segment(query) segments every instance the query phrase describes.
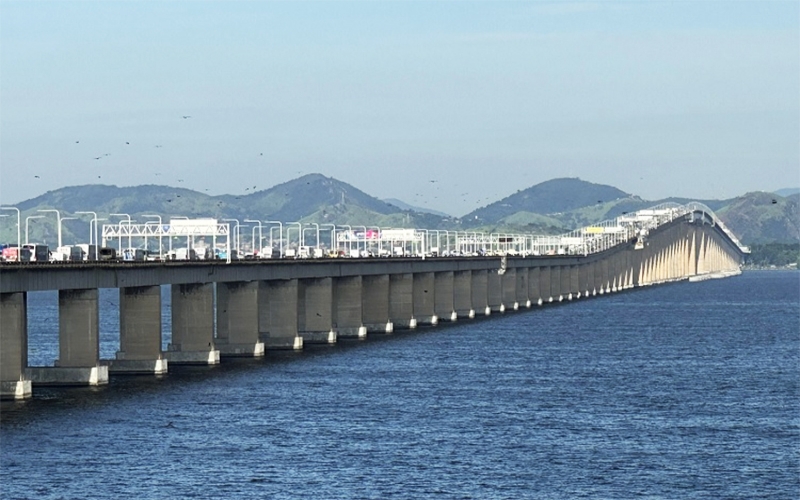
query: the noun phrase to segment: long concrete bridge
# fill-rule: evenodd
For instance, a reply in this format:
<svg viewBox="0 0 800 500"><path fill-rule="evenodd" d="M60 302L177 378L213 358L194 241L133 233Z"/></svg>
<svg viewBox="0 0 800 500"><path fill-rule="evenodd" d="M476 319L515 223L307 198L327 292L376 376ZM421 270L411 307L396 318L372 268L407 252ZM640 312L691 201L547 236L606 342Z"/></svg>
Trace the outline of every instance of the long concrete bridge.
<svg viewBox="0 0 800 500"><path fill-rule="evenodd" d="M549 303L594 297L627 289L678 280L717 277L738 273L748 252L705 206L694 204L657 211L643 211L611 225L625 230L614 234L614 244L586 246L601 231L584 227L581 251L555 255L463 257L233 261L49 264L0 266L0 382L3 398L27 399L36 385L95 385L108 383L109 373L166 374L169 364L217 364L223 357L262 356L270 349L301 349L305 343L333 343L342 338L362 338L371 333L383 333L544 305ZM54 366L29 366L27 339L28 291L58 290L59 356ZM118 288L120 299L119 349L114 360L101 360L99 354L99 288ZM162 284L171 286L171 344L162 352Z"/></svg>

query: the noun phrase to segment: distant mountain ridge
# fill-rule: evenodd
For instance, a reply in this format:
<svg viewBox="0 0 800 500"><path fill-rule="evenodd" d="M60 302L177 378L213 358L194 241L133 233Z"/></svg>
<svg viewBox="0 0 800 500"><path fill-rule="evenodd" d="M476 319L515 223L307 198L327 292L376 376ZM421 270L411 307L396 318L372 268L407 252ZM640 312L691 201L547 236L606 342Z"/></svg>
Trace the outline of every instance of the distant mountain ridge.
<svg viewBox="0 0 800 500"><path fill-rule="evenodd" d="M122 218L108 214L129 214L136 221L148 220L143 214L160 214L166 222L171 216L200 217L245 220L299 221L352 226L413 227L432 229L479 230L493 232L524 232L542 234L559 234L633 211L670 201L680 203L699 201L709 206L746 243L793 242L800 241L799 193L784 197L773 193L750 193L728 200L692 200L681 198L648 201L611 186L593 183L574 178L553 179L519 191L458 219L439 212L427 212L398 200L380 200L344 182L319 174L310 174L266 189L247 188L245 194L213 196L184 188L154 185L127 187L100 185L71 186L52 191L18 204L24 219L43 208L57 208L64 216L89 209L115 223ZM46 218L30 220L31 241L52 242L55 238L55 221ZM62 226L65 241L87 233L87 216L77 220L65 220ZM2 223L0 227L0 242L16 240L16 224Z"/></svg>

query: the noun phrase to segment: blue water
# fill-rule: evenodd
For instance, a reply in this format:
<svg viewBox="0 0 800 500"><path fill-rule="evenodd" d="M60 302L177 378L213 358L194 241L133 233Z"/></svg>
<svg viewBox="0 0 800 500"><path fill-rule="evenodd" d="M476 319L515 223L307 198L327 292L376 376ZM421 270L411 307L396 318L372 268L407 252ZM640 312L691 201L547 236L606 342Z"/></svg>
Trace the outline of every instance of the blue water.
<svg viewBox="0 0 800 500"><path fill-rule="evenodd" d="M660 286L435 328L308 348L298 353L271 354L265 359L227 362L217 367L171 368L168 377L114 378L109 386L97 389L38 389L30 402L3 404L0 440L0 493L3 498L362 498L792 498L800 498L800 272L748 272L736 278ZM29 349L42 359L57 350L32 343ZM114 355L113 338L104 335L104 356ZM110 302L101 314L113 325ZM47 343L51 332L30 332Z"/></svg>

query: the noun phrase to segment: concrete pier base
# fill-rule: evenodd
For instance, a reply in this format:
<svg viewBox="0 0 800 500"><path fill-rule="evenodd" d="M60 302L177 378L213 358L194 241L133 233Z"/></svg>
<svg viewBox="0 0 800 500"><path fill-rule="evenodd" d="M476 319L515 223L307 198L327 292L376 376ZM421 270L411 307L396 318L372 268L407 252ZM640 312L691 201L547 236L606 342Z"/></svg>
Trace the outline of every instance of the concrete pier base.
<svg viewBox="0 0 800 500"><path fill-rule="evenodd" d="M417 326L422 325L436 326L439 323L439 319L437 315L433 315L431 316L415 317L415 321Z"/></svg>
<svg viewBox="0 0 800 500"><path fill-rule="evenodd" d="M161 358L152 360L130 359L124 359L102 360L101 362L107 366L109 373L115 375L119 374L123 375L127 374L136 375L142 374L161 375L168 373L168 360L162 357Z"/></svg>
<svg viewBox="0 0 800 500"><path fill-rule="evenodd" d="M202 365L206 364L210 365L219 364L220 360L220 351L217 349L205 351L184 351L170 350L174 347L170 344L167 351L164 354L169 364L173 364L178 365L182 364L197 365Z"/></svg>
<svg viewBox="0 0 800 500"><path fill-rule="evenodd" d="M4 381L0 382L0 400L20 400L32 397L32 384L30 380L21 380L17 381Z"/></svg>
<svg viewBox="0 0 800 500"><path fill-rule="evenodd" d="M108 384L109 378L108 366L99 365L92 367L31 367L26 370L26 374L34 386L95 386Z"/></svg>
<svg viewBox="0 0 800 500"><path fill-rule="evenodd" d="M261 341L253 343L218 343L216 346L219 351L221 357L263 357L265 354L265 344Z"/></svg>
<svg viewBox="0 0 800 500"><path fill-rule="evenodd" d="M269 337L269 334L262 334L262 340L266 350L302 350L303 346L303 337L299 336L293 337Z"/></svg>
<svg viewBox="0 0 800 500"><path fill-rule="evenodd" d="M337 332L333 330L327 331L313 331L299 332L299 336L303 339L303 344L335 344L337 340Z"/></svg>
<svg viewBox="0 0 800 500"><path fill-rule="evenodd" d="M394 330L394 324L390 321L385 323L365 323L364 326L368 332L375 333L392 333Z"/></svg>
<svg viewBox="0 0 800 500"><path fill-rule="evenodd" d="M360 326L344 328L340 327L337 334L337 338L346 339L363 339L367 337L367 327L363 325Z"/></svg>

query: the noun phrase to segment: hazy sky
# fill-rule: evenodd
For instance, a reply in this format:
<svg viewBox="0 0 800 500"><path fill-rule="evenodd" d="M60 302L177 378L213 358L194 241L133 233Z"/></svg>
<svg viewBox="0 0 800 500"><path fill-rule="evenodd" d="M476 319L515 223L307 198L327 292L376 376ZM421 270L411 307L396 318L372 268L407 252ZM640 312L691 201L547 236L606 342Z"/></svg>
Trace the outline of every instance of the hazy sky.
<svg viewBox="0 0 800 500"><path fill-rule="evenodd" d="M332 176L381 198L393 198L459 215L537 183L560 176L610 184L648 199L666 197L725 198L751 191L800 186L800 3L796 1L469 2L379 1L341 2L196 1L60 2L0 2L0 203L12 204L64 186L97 183L123 185L160 184L185 187L212 194L243 193L245 187L266 188L311 172Z"/></svg>

